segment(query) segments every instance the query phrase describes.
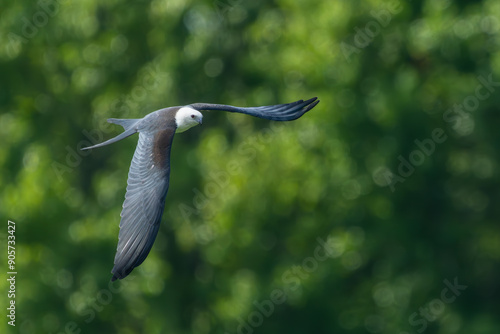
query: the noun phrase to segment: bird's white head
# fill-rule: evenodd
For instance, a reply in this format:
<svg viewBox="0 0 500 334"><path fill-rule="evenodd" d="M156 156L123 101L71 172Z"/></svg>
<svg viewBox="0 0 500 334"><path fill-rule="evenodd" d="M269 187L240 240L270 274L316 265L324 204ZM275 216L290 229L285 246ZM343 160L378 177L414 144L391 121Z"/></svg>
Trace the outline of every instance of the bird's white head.
<svg viewBox="0 0 500 334"><path fill-rule="evenodd" d="M201 126L203 116L200 112L188 106L180 108L177 112L175 116L175 120L177 127L176 132L178 133L183 132L194 126L200 124Z"/></svg>

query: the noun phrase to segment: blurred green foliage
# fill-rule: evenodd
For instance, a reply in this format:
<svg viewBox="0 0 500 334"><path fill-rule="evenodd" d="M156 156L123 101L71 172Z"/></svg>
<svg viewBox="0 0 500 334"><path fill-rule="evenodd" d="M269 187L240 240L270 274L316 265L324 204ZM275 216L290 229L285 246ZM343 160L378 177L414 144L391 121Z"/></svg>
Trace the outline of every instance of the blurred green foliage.
<svg viewBox="0 0 500 334"><path fill-rule="evenodd" d="M5 314L1 323L12 333L367 333L500 333L498 282L500 278L499 177L500 113L500 2L496 0L474 1L347 1L259 0L49 1L41 2L4 0L0 19L0 191L1 241L7 241L7 219L16 221L17 278L16 327L7 326ZM242 115L206 113L204 125L176 136L173 148L171 182L161 229L149 258L124 281L109 284L127 175L137 136L86 154L78 148L116 135L122 129L106 123L106 118L137 118L162 107L204 102L249 106L282 103L318 96L322 102L298 121L276 124ZM0 302L4 313L8 303L6 279L0 279ZM331 246L331 258L323 259L318 238ZM442 131L441 142L431 141L435 130ZM467 285L465 290L450 289L448 285Z"/></svg>

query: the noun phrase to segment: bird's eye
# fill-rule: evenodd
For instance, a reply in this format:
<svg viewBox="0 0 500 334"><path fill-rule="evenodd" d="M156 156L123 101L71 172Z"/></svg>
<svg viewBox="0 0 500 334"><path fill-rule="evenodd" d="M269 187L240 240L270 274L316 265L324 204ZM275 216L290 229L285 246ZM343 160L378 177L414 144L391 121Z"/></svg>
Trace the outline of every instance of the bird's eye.
<svg viewBox="0 0 500 334"><path fill-rule="evenodd" d="M192 113L191 118L194 119L195 117L194 113L193 115Z"/></svg>

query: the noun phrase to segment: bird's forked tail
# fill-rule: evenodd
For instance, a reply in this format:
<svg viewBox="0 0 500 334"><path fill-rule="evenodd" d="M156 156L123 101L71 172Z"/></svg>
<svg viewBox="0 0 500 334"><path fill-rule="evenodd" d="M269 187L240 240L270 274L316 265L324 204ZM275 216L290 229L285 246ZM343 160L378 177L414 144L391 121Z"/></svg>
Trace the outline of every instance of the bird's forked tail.
<svg viewBox="0 0 500 334"><path fill-rule="evenodd" d="M109 124L110 123L117 124L123 127L125 131L117 136L106 141L89 147L82 148L82 150L86 150L104 146L121 140L138 132L138 128L137 125L141 119L119 119L111 118L107 120Z"/></svg>

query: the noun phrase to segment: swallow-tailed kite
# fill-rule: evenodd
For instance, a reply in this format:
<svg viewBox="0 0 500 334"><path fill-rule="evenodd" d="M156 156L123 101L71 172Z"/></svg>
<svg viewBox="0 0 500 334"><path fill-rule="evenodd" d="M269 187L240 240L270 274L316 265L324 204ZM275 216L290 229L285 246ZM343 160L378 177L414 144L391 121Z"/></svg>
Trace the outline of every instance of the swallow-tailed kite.
<svg viewBox="0 0 500 334"><path fill-rule="evenodd" d="M301 100L292 103L267 106L244 108L218 104L197 103L185 106L170 107L158 110L147 115L141 119L108 119L109 123L118 124L124 128L124 132L115 137L104 142L84 149L92 149L113 143L139 132L139 140L129 169L125 199L121 215L119 238L114 264L112 281L126 277L132 270L144 261L151 249L157 235L165 203L165 198L169 187L170 155L174 134L185 131L194 126L202 123L202 117L201 110L218 110L245 114L265 119L279 121L288 121L297 119L317 105L320 101L315 97L305 101Z"/></svg>

